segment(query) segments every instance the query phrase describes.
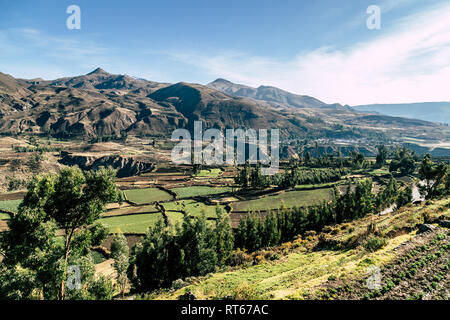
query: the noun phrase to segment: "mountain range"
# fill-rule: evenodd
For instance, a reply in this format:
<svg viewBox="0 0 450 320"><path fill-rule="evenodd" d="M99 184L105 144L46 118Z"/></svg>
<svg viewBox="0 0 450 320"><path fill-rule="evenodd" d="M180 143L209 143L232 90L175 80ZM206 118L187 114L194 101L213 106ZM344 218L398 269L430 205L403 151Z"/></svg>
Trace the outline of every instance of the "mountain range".
<svg viewBox="0 0 450 320"><path fill-rule="evenodd" d="M422 139L437 140L448 139L449 131L447 126L421 120L387 116L374 113L363 113L339 104L327 104L310 96L296 95L274 87L263 86L256 88L235 84L221 78L207 85L180 82L175 84L154 82L125 75L115 75L98 68L85 75L50 80L36 79L17 79L9 75L0 73L0 134L34 133L66 137L90 138L101 136L120 136L124 134L169 137L172 131L177 128L191 129L194 121L203 121L204 127L227 128L245 128L264 129L279 128L283 139L303 138L348 139L395 139L406 136Z"/></svg>
<svg viewBox="0 0 450 320"><path fill-rule="evenodd" d="M309 96L303 95L296 95L278 88L269 86L262 86L255 88L239 84L236 84L224 79L220 78L206 85L215 89L234 96L254 99L257 100L264 101L276 107L314 108L331 108L339 105L329 105L319 100Z"/></svg>
<svg viewBox="0 0 450 320"><path fill-rule="evenodd" d="M423 103L388 104L378 104L354 106L353 109L363 112L373 112L392 116L410 118L414 118L429 121L445 123L450 124L450 102L425 102Z"/></svg>

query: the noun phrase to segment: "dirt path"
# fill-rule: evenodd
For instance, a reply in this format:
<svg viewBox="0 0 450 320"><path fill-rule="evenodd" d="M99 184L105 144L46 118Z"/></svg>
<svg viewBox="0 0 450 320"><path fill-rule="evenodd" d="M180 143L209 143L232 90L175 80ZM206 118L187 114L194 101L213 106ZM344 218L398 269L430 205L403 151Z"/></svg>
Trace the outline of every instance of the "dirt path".
<svg viewBox="0 0 450 320"><path fill-rule="evenodd" d="M412 201L413 203L416 202L424 201L425 199L420 193L419 189L416 183L414 183L412 187ZM420 181L419 184L425 183L424 182L424 181Z"/></svg>
<svg viewBox="0 0 450 320"><path fill-rule="evenodd" d="M116 278L117 276L115 271L113 267L114 260L113 259L109 259L104 261L99 264L95 265L95 273L97 274L101 274L107 277L109 277Z"/></svg>

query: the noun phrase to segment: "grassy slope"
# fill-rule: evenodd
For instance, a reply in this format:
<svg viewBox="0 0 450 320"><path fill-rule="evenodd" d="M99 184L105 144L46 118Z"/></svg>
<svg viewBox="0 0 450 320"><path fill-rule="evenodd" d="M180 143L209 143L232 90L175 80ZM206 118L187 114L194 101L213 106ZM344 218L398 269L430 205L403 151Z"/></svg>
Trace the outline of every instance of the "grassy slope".
<svg viewBox="0 0 450 320"><path fill-rule="evenodd" d="M281 248L291 248L288 254L275 261L264 261L260 264L217 273L199 279L188 287L199 299L211 299L235 294L248 284L251 288L253 298L264 299L306 299L314 292L315 288L326 281L330 277L346 278L364 275L369 265L373 264L381 266L393 260L396 256L395 248L413 238L416 230L389 239L388 244L383 248L373 253L369 253L361 246L347 250L327 250L315 251L311 249L318 237L297 241L281 246ZM431 205L412 206L402 209L395 213L384 216L370 216L350 224L344 224L335 229L341 229L332 239L344 243L357 236L367 228L371 221L375 221L382 235L394 230L400 231L405 226L413 227L417 223L423 223L423 213L427 212L434 218L441 215L450 216L449 199L436 201ZM186 291L186 287L177 291L170 291L157 295L155 299L174 299Z"/></svg>

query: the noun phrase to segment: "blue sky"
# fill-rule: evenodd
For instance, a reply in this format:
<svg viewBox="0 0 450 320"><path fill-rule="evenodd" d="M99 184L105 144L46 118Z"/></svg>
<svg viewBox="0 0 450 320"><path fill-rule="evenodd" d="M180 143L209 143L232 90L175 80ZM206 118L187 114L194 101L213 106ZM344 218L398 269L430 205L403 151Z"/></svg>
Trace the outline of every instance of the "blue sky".
<svg viewBox="0 0 450 320"><path fill-rule="evenodd" d="M450 101L450 2L442 0L346 0L239 0L218 1L214 0L116 1L55 0L49 1L0 0L0 71L17 77L28 78L40 77L51 79L88 73L99 66L112 73L127 74L156 81L173 83L181 81L200 83L207 83L219 77L252 86L273 85L295 93L310 95L330 103L352 104L437 101ZM66 29L66 8L73 3L81 8L81 30ZM381 30L368 30L366 8L371 5L378 5L381 9Z"/></svg>

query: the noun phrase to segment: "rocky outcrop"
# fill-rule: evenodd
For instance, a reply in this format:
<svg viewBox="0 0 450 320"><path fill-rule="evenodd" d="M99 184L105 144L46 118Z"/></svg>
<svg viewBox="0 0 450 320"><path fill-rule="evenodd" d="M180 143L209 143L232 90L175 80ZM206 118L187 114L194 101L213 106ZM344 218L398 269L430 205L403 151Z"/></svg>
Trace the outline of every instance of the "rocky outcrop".
<svg viewBox="0 0 450 320"><path fill-rule="evenodd" d="M96 169L102 166L106 167L110 166L117 170L117 177L126 177L138 175L142 173L151 171L155 168L155 164L140 160L133 157L126 157L118 155L112 155L99 157L93 156L71 154L67 152L62 152L62 158L59 162L65 165L78 165L81 169L86 170Z"/></svg>
<svg viewBox="0 0 450 320"><path fill-rule="evenodd" d="M439 226L443 227L444 228L450 228L450 220L442 220L440 221L439 222Z"/></svg>
<svg viewBox="0 0 450 320"><path fill-rule="evenodd" d="M419 225L419 227L418 234L427 232L432 231L437 228L433 225L429 224L423 224Z"/></svg>

